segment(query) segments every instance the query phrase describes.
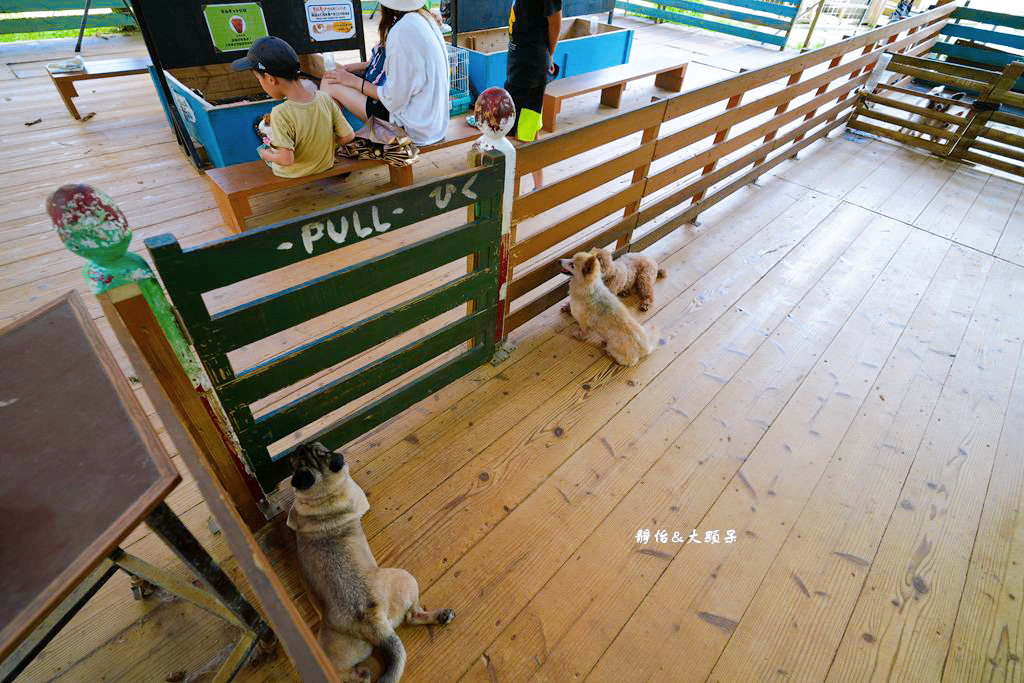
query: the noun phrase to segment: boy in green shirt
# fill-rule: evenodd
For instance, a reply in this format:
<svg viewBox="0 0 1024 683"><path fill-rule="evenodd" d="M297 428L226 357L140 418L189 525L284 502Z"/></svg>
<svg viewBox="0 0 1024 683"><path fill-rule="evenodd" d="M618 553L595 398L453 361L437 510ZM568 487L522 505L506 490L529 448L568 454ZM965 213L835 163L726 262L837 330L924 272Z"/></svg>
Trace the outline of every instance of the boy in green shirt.
<svg viewBox="0 0 1024 683"><path fill-rule="evenodd" d="M271 147L260 147L259 154L263 160L269 162L275 175L292 178L316 174L330 169L334 165L336 144L345 144L354 138L354 132L334 100L324 92L307 90L299 79L299 58L288 43L278 38L270 36L257 39L250 48L246 57L233 61L232 66L235 71L252 70L264 91L272 98L286 100L271 110Z"/></svg>

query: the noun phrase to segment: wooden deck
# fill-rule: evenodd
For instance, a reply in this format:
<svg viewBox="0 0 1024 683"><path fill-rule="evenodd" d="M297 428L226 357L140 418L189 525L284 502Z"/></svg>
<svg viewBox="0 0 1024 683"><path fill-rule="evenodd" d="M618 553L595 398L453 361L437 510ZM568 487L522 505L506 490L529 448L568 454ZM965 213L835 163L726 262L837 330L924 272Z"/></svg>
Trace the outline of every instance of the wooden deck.
<svg viewBox="0 0 1024 683"><path fill-rule="evenodd" d="M482 368L352 445L346 455L373 505L363 524L379 563L403 566L416 576L428 607L453 606L459 616L446 628L400 630L409 654L407 681L567 681L827 679L1020 680L1024 634L1024 526L1018 518L1024 483L1024 365L1024 184L840 131L716 206L655 248L668 272L648 317L659 326L665 345L633 369L616 368L599 350L571 339L568 319L554 309L515 332L516 353L503 366ZM85 290L79 260L61 248L41 207L46 195L61 182L89 181L113 194L140 238L171 230L187 245L226 235L205 184L176 149L146 76L103 81L83 89L79 110L98 114L85 123L70 120L40 64L67 54L33 47L0 50L0 134L8 163L0 176L7 195L0 221L0 325L73 287ZM205 613L170 598L133 602L125 578L114 578L23 675L22 681L205 680L232 643L231 629ZM386 181L384 170L273 196L255 205L259 223L306 212L365 194ZM169 504L232 573L235 568L187 472ZM701 54L694 34L653 26L637 35L637 54L679 48L737 71L735 45ZM295 573L290 532L275 522L262 539L308 616L315 618ZM133 553L181 571L155 538L139 529L125 546ZM281 653L239 677L245 681L298 680ZM116 38L87 45L87 55L139 55L138 41ZM423 176L464 165L465 147L422 159ZM581 98L568 103L561 119L571 126L600 115L594 102ZM719 78L722 70L694 60L686 87ZM623 104L649 100L651 90L628 89ZM701 544L672 542L696 530ZM717 529L720 543L704 542Z"/></svg>

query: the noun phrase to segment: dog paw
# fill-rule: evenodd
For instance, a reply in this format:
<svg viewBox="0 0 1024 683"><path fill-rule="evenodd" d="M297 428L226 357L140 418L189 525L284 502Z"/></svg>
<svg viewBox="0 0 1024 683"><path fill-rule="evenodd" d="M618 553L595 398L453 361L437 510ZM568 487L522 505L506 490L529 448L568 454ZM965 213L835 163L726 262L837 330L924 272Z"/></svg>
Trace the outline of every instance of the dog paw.
<svg viewBox="0 0 1024 683"><path fill-rule="evenodd" d="M446 625L452 622L455 617L455 613L454 609L450 608L445 608L440 611L437 618L437 623L441 625Z"/></svg>
<svg viewBox="0 0 1024 683"><path fill-rule="evenodd" d="M365 667L355 667L351 670L347 680L348 683L370 683L372 679L372 674L371 670Z"/></svg>
<svg viewBox="0 0 1024 683"><path fill-rule="evenodd" d="M645 312L649 310L651 306L651 302L650 302L645 301L640 303L638 307L641 312Z"/></svg>
<svg viewBox="0 0 1024 683"><path fill-rule="evenodd" d="M565 303L560 309L562 313L571 313L571 308L569 303Z"/></svg>

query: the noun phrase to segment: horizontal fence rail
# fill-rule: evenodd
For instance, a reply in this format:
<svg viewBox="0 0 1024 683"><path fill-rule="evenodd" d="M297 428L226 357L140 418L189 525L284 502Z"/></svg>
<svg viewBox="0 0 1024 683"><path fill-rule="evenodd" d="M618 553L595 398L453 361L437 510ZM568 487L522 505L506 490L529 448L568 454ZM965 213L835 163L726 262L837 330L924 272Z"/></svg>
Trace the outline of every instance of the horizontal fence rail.
<svg viewBox="0 0 1024 683"><path fill-rule="evenodd" d="M951 21L942 29L940 39L933 48L934 54L944 56L948 63L954 63L997 71L1001 70L1010 64L1021 59L1021 52L1024 48L1024 16L958 6L951 16ZM1024 91L1024 79L1019 79L1011 88L1015 90ZM1017 4L1020 9L1019 3L1007 3L1007 7Z"/></svg>
<svg viewBox="0 0 1024 683"><path fill-rule="evenodd" d="M271 446L371 393L373 400L303 439L319 439L331 448L339 447L490 359L494 351L497 326L501 231L500 201L504 175L504 165L497 157L493 164L195 248L183 249L170 234L145 241L165 286L242 447L247 463L265 493L271 491L290 473L285 450L272 458ZM255 299L225 311L212 314L203 295L268 274L466 207L474 207L473 220L401 247ZM285 331L447 265L471 259L471 271L367 317L353 321L236 373L227 353ZM398 337L454 310L462 317L398 345ZM353 359L357 367L313 389L311 379ZM294 387L284 403L257 417L252 405ZM378 397L380 390L438 358L443 361ZM360 355L380 348L384 354L360 364Z"/></svg>
<svg viewBox="0 0 1024 683"><path fill-rule="evenodd" d="M845 124L858 100L854 95L866 82L875 64L885 52L920 56L930 51L954 6L948 5L866 33L860 36L704 86L603 121L520 147L516 178L564 162L589 152L586 167L540 189L516 197L513 206L514 230L510 261L513 271L508 290L511 308L505 330L513 331L567 296L568 286L557 262L579 251L614 244L618 253L643 250L827 134ZM614 156L600 161L599 148L615 141ZM570 214L550 208L567 205L581 208Z"/></svg>

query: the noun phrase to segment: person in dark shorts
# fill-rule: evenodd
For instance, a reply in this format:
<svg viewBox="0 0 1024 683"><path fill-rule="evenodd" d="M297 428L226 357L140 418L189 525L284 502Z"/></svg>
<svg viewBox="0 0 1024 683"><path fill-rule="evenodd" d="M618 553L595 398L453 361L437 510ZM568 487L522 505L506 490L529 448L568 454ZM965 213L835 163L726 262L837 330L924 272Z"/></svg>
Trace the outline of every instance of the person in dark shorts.
<svg viewBox="0 0 1024 683"><path fill-rule="evenodd" d="M514 0L509 15L509 40L507 80L505 86L516 106L516 121L513 131L519 141L530 142L536 139L541 126L541 114L546 84L556 72L552 57L559 38L562 18L562 0ZM535 186L540 187L543 183L542 170L533 174Z"/></svg>

